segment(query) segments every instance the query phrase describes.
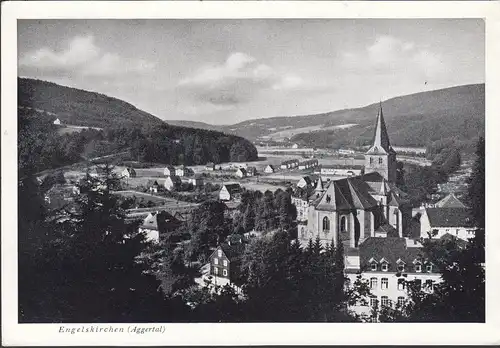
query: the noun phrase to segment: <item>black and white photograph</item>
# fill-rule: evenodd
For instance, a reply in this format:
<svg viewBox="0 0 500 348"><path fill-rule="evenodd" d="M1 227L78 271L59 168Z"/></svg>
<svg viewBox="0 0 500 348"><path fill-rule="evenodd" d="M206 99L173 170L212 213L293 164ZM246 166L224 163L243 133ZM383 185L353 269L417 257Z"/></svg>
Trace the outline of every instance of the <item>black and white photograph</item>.
<svg viewBox="0 0 500 348"><path fill-rule="evenodd" d="M32 324L50 324L55 334L75 338L82 333L125 332L114 324L123 324L126 332L145 335L173 330L172 324L352 323L354 330L376 330L385 323L426 324L487 323L485 236L486 87L487 20L481 18L219 18L68 18L17 18L15 37L17 76L9 96L15 113L1 116L13 123L18 147L9 149L17 165L8 184L15 200L2 194L2 217L10 210L15 218L13 229L1 231L14 239L16 329Z"/></svg>

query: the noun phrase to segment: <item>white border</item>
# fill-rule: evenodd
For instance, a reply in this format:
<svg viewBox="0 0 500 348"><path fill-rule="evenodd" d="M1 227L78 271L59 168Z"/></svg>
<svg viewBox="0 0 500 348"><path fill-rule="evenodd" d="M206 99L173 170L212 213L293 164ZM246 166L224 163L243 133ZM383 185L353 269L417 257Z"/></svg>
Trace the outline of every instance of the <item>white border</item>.
<svg viewBox="0 0 500 348"><path fill-rule="evenodd" d="M499 144L494 130L500 130L500 91L499 87L500 37L500 5L497 1L487 2L450 1L442 2L360 2L356 1L340 2L150 2L107 2L103 1L67 2L2 2L1 20L2 36L2 82L1 172L2 244L2 344L10 345L205 345L336 344L500 344L500 309L498 296L500 268L500 231L495 231L494 220L495 195L498 191L499 179L495 180L498 167L495 154ZM486 86L487 210L487 266L486 270L487 288L487 324L170 324L164 325L164 334L58 334L59 324L17 324L17 138L17 84L17 20L23 18L268 18L486 18Z"/></svg>

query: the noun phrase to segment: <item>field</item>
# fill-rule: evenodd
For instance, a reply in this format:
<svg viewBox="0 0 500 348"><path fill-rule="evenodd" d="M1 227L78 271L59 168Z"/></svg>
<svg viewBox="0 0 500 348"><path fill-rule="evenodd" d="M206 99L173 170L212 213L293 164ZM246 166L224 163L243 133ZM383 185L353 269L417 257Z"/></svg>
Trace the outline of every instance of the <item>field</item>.
<svg viewBox="0 0 500 348"><path fill-rule="evenodd" d="M144 198L145 201L151 201L156 204L162 206L162 208L170 209L175 210L175 209L190 208L198 206L198 204L179 201L173 198L164 197L136 191L129 190L125 191L118 191L114 193L119 195L123 197L132 197L134 196L138 198Z"/></svg>
<svg viewBox="0 0 500 348"><path fill-rule="evenodd" d="M348 128L358 125L356 124L342 124L344 125L329 126L325 127L322 125L318 125L306 127L296 128L290 128L279 131L264 136L258 137L261 139L271 139L277 141L281 141L286 138L290 138L294 135L301 133L305 133L317 131L322 130L328 130ZM273 128L269 130L274 130Z"/></svg>

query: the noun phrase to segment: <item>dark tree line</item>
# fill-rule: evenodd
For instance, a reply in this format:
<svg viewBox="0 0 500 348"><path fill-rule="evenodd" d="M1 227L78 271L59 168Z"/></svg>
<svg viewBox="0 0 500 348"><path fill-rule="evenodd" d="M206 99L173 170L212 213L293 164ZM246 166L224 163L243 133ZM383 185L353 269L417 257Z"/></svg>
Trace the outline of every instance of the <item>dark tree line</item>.
<svg viewBox="0 0 500 348"><path fill-rule="evenodd" d="M152 127L107 128L102 131L92 129L88 129L78 132L59 134L56 127L46 119L36 117L32 111L20 109L18 121L19 127L19 161L20 177L47 169L55 168L98 157L127 151L129 160L177 165L182 164L188 165L203 164L209 162L252 161L257 159L257 151L253 144L243 138L214 131L174 126L165 123ZM120 160L127 160L126 156L121 156Z"/></svg>

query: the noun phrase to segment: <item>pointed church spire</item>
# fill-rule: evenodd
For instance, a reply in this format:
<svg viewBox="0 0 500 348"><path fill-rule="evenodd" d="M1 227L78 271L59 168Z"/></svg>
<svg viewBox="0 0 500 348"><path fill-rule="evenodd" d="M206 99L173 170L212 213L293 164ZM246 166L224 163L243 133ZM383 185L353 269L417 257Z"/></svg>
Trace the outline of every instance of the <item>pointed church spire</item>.
<svg viewBox="0 0 500 348"><path fill-rule="evenodd" d="M369 152L381 152L390 153L394 151L391 146L390 143L383 114L382 104L380 101L379 107L376 124L373 141L372 145Z"/></svg>

